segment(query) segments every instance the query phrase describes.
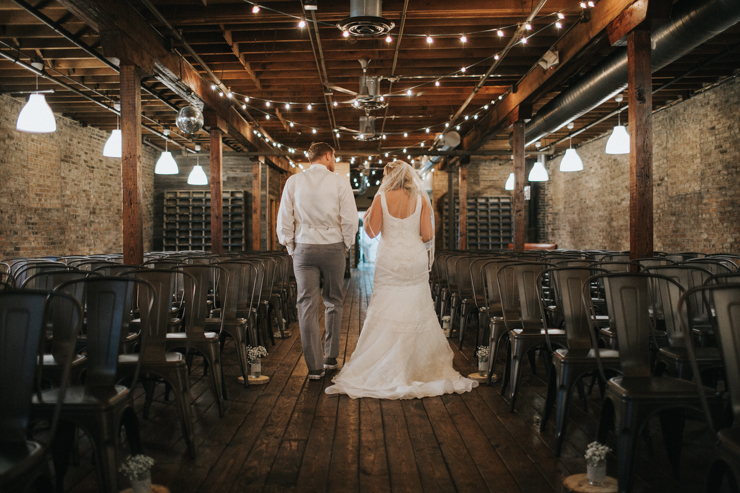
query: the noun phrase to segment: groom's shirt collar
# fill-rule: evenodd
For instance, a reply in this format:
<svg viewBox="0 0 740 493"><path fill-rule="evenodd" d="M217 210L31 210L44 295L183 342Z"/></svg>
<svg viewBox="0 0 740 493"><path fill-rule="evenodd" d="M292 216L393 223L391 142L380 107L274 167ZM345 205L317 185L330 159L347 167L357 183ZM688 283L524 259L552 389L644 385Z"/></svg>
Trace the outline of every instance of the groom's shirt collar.
<svg viewBox="0 0 740 493"><path fill-rule="evenodd" d="M309 169L320 168L322 168L328 171L328 168L324 165L319 163L315 163L311 165Z"/></svg>

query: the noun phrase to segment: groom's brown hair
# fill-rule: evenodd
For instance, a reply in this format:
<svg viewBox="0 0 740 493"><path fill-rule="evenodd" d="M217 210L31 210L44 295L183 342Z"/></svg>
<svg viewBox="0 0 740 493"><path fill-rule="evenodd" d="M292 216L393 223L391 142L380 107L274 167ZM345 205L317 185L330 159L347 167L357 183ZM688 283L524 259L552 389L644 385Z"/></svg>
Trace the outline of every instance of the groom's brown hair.
<svg viewBox="0 0 740 493"><path fill-rule="evenodd" d="M323 142L315 142L311 144L308 150L308 156L309 162L313 163L316 159L328 153L334 153L334 148L328 144Z"/></svg>

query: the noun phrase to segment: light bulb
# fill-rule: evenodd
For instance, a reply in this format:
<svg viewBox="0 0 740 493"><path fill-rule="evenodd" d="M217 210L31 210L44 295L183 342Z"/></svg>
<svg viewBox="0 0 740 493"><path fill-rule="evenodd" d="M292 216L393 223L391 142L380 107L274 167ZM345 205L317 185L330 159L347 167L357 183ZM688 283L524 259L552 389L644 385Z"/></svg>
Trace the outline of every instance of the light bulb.
<svg viewBox="0 0 740 493"><path fill-rule="evenodd" d="M457 129L459 132L460 128L460 125L457 125L456 127L456 131Z"/></svg>
<svg viewBox="0 0 740 493"><path fill-rule="evenodd" d="M557 15L558 19L562 20L565 19L565 15L559 12L558 14L557 12Z"/></svg>
<svg viewBox="0 0 740 493"><path fill-rule="evenodd" d="M349 37L350 34L349 31L345 31L347 30L343 31L342 36L345 37Z"/></svg>
<svg viewBox="0 0 740 493"><path fill-rule="evenodd" d="M524 28L529 31L532 30L532 27L530 23L525 23Z"/></svg>
<svg viewBox="0 0 740 493"><path fill-rule="evenodd" d="M505 184L505 190L511 191L514 190L515 180L515 176L513 172L511 172Z"/></svg>
<svg viewBox="0 0 740 493"><path fill-rule="evenodd" d="M484 105L483 109L486 110L487 110L489 109L489 105L485 104L487 105Z"/></svg>
<svg viewBox="0 0 740 493"><path fill-rule="evenodd" d="M51 133L56 131L56 122L52 111L47 103L43 94L31 94L28 101L19 114L16 125L16 129L20 131L32 133Z"/></svg>
<svg viewBox="0 0 740 493"><path fill-rule="evenodd" d="M413 94L411 89L408 89L407 91L407 95L410 96Z"/></svg>
<svg viewBox="0 0 740 493"><path fill-rule="evenodd" d="M426 133L429 133L430 132L430 128L426 128Z"/></svg>
<svg viewBox="0 0 740 493"><path fill-rule="evenodd" d="M312 104L310 104L307 106L307 110L310 110L308 111L312 110Z"/></svg>
<svg viewBox="0 0 740 493"><path fill-rule="evenodd" d="M338 102L334 101L333 104L334 107L337 107L338 106Z"/></svg>
<svg viewBox="0 0 740 493"><path fill-rule="evenodd" d="M389 35L387 36L386 36L385 40L387 43L391 43L393 40L391 36Z"/></svg>
<svg viewBox="0 0 740 493"><path fill-rule="evenodd" d="M192 170L188 177L187 182L190 185L207 185L208 181L207 177L203 169L200 165L195 165Z"/></svg>
<svg viewBox="0 0 740 493"><path fill-rule="evenodd" d="M242 107L243 110L246 110L247 106L246 104L243 104Z"/></svg>
<svg viewBox="0 0 740 493"><path fill-rule="evenodd" d="M432 37L431 36L427 36L426 38L426 42L429 44L432 44L434 41Z"/></svg>
<svg viewBox="0 0 740 493"><path fill-rule="evenodd" d="M228 99L229 98L232 98L233 96L233 94L230 90L227 94Z"/></svg>
<svg viewBox="0 0 740 493"><path fill-rule="evenodd" d="M462 67L461 70L461 72L465 73L467 69L465 68L467 67Z"/></svg>
<svg viewBox="0 0 740 493"><path fill-rule="evenodd" d="M305 20L300 20L298 24L299 29L300 28L304 28L306 25L306 24Z"/></svg>
<svg viewBox="0 0 740 493"><path fill-rule="evenodd" d="M566 150L566 153L562 159L559 168L561 172L572 172L579 171L583 170L583 163L580 157L577 153L575 149L570 148Z"/></svg>
<svg viewBox="0 0 740 493"><path fill-rule="evenodd" d="M316 128L312 129L312 133L315 134L317 133L316 129L314 129Z"/></svg>
<svg viewBox="0 0 740 493"><path fill-rule="evenodd" d="M528 42L527 38L523 36L521 40L522 44L527 44Z"/></svg>
<svg viewBox="0 0 740 493"><path fill-rule="evenodd" d="M435 86L439 87L440 85L440 81L438 80L435 81Z"/></svg>
<svg viewBox="0 0 740 493"><path fill-rule="evenodd" d="M408 133L404 132L404 136L405 138L408 137Z"/></svg>
<svg viewBox="0 0 740 493"><path fill-rule="evenodd" d="M254 5L252 9L252 13L255 14L259 12L260 11L260 7L256 5Z"/></svg>
<svg viewBox="0 0 740 493"><path fill-rule="evenodd" d="M116 129L112 131L112 132L104 147L103 154L106 157L111 157L118 158L122 157L122 135L120 129Z"/></svg>
<svg viewBox="0 0 740 493"><path fill-rule="evenodd" d="M285 109L288 110L290 109L290 103L286 103L285 105Z"/></svg>
<svg viewBox="0 0 740 493"><path fill-rule="evenodd" d="M495 54L494 57L495 60L499 60L500 58L501 57L497 54Z"/></svg>
<svg viewBox="0 0 740 493"><path fill-rule="evenodd" d="M562 25L560 21L557 21L555 24L556 28L561 29L562 27Z"/></svg>
<svg viewBox="0 0 740 493"><path fill-rule="evenodd" d="M290 128L294 127L294 123L292 122L290 122L289 125L289 127L292 127Z"/></svg>
<svg viewBox="0 0 740 493"><path fill-rule="evenodd" d="M179 173L179 169L177 164L172 155L170 151L163 151L155 166L155 174L166 175L173 175Z"/></svg>
<svg viewBox="0 0 740 493"><path fill-rule="evenodd" d="M497 34L499 37L503 37L504 35L504 34L503 30L498 29Z"/></svg>
<svg viewBox="0 0 740 493"><path fill-rule="evenodd" d="M448 128L449 126L449 122L446 122L445 124L445 128Z"/></svg>
<svg viewBox="0 0 740 493"><path fill-rule="evenodd" d="M460 40L462 43L466 43L468 41L466 36L464 35L462 36L461 36Z"/></svg>
<svg viewBox="0 0 740 493"><path fill-rule="evenodd" d="M249 97L245 97L244 99L245 103L248 103L250 99Z"/></svg>
<svg viewBox="0 0 740 493"><path fill-rule="evenodd" d="M270 101L266 101L265 105L267 106L265 107L270 107L271 105Z"/></svg>
<svg viewBox="0 0 740 493"><path fill-rule="evenodd" d="M268 113L266 116L266 120L270 120L270 116Z"/></svg>
<svg viewBox="0 0 740 493"><path fill-rule="evenodd" d="M607 142L605 152L612 155L623 154L630 154L630 137L625 126L619 125L614 127L613 131Z"/></svg>

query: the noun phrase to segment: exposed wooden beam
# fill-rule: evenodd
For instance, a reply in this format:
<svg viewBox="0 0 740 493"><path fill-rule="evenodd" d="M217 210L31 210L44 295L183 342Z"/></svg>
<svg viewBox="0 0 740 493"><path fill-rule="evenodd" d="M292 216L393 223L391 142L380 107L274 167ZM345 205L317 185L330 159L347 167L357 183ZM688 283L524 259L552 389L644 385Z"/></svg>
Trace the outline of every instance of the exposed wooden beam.
<svg viewBox="0 0 740 493"><path fill-rule="evenodd" d="M525 164L524 121L516 121L513 126L513 146L515 183L513 195L514 231L514 242L513 250L516 252L523 252L525 240L525 202L524 197L525 175Z"/></svg>
<svg viewBox="0 0 740 493"><path fill-rule="evenodd" d="M290 128L288 123L283 116L279 108L275 108L275 111L276 115L282 124L286 132L290 132Z"/></svg>
<svg viewBox="0 0 740 493"><path fill-rule="evenodd" d="M253 161L252 170L252 174L251 221L252 250L256 251L260 251L261 247L261 170L263 158Z"/></svg>
<svg viewBox="0 0 740 493"><path fill-rule="evenodd" d="M630 259L653 257L653 154L651 40L650 31L646 29L632 30L628 36L628 88L630 148L630 210Z"/></svg>
<svg viewBox="0 0 740 493"><path fill-rule="evenodd" d="M459 228L459 233L458 250L467 250L467 193L468 189L467 184L467 165L462 163L459 167L459 179L458 183L459 191L459 198L460 202L458 218Z"/></svg>
<svg viewBox="0 0 740 493"><path fill-rule="evenodd" d="M226 42L230 47L236 57L243 66L250 78L254 83L258 90L263 90L259 79L256 73L252 69L244 54L241 54L238 43L233 42L232 32L225 29L223 25L220 26L223 31L223 36Z"/></svg>
<svg viewBox="0 0 740 493"><path fill-rule="evenodd" d="M209 181L211 194L211 252L215 254L223 254L223 215L222 184L222 163L223 149L222 134L221 130L216 128L210 131L210 177Z"/></svg>
<svg viewBox="0 0 740 493"><path fill-rule="evenodd" d="M142 156L141 123L141 111L140 100L141 92L140 75L137 67L131 64L124 64L121 68L120 74L121 84L121 114L122 148L121 174L122 180L122 235L124 263L131 265L143 265L143 252L142 219L140 211L142 200L142 171L141 160Z"/></svg>
<svg viewBox="0 0 740 493"><path fill-rule="evenodd" d="M240 144L252 150L266 150L271 148L253 134L253 128L227 98L219 97L216 91L211 90L210 83L204 80L196 69L181 57L169 49L165 40L126 2L112 2L104 0L60 0L71 12L101 34L101 40L105 57L116 59L127 58L155 76L158 80L181 97L194 102L203 101L207 107L216 112L228 124L228 134ZM289 166L287 162L278 160L280 167L288 170Z"/></svg>
<svg viewBox="0 0 740 493"><path fill-rule="evenodd" d="M576 25L553 46L553 50L558 52L559 58L559 64L548 71L537 65L517 85L516 92L510 92L475 129L471 130L463 139L462 148L468 150L475 149L483 145L498 131L502 129L501 124L520 104L525 103L532 104L545 94L552 86L551 78L561 80L563 73L569 73L572 63L576 63L583 58L586 48L590 45L594 44L605 35L605 31L608 25L622 13L634 0L601 0L591 11L591 19L587 22L581 22Z"/></svg>

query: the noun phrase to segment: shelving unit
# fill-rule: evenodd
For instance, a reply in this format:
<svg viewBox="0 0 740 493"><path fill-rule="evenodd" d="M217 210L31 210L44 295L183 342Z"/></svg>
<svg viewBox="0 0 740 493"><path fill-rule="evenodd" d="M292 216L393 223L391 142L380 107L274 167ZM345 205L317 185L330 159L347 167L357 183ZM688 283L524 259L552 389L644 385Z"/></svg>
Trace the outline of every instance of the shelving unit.
<svg viewBox="0 0 740 493"><path fill-rule="evenodd" d="M210 226L211 202L211 194L207 191L173 190L164 192L164 213L163 241L165 251L200 250L206 250L210 249L211 230ZM223 219L224 251L240 251L244 249L246 216L245 199L249 193L242 191L224 191L222 196L223 204Z"/></svg>
<svg viewBox="0 0 740 493"><path fill-rule="evenodd" d="M477 249L486 250L506 249L513 238L513 223L511 198L507 196L497 196L493 197L476 197L467 199L467 248L473 250ZM457 219L459 215L459 197L455 198L455 232L459 226ZM443 231L445 244L447 244L448 229L446 222ZM447 221L448 201L445 199L444 208L445 213L444 220Z"/></svg>

